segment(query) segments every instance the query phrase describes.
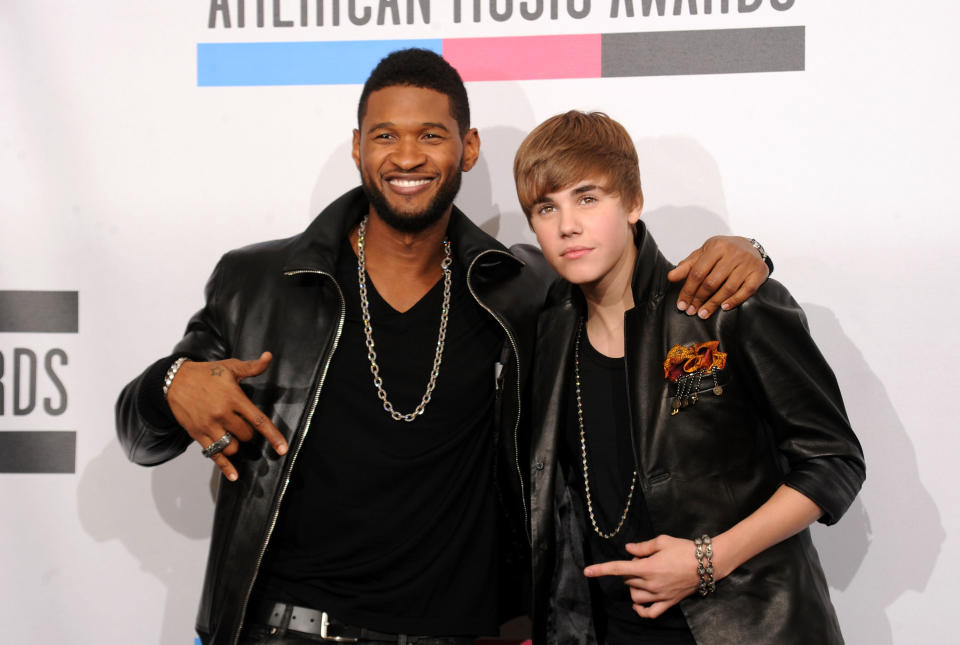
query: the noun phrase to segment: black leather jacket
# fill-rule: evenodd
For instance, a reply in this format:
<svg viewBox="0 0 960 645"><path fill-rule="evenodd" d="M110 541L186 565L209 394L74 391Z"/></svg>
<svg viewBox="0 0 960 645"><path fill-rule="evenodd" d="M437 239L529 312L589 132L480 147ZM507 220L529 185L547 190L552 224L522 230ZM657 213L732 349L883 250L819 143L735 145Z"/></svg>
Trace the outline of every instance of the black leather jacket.
<svg viewBox="0 0 960 645"><path fill-rule="evenodd" d="M810 337L802 310L781 285L769 279L746 304L705 321L679 313L674 305L680 285L670 285L665 276L671 267L641 223L637 230L638 259L633 279L635 307L625 314L627 384L634 449L640 484L655 532L685 538L723 532L760 506L782 483L797 489L821 506L823 523L835 523L855 498L866 473L861 448L848 423L835 377ZM531 527L535 601L534 609L535 639L541 643L595 643L588 588L584 576L582 503L567 482L575 475L558 462L565 407L566 382L572 372L573 340L583 304L580 292L565 283L551 293L550 304L540 318L532 383ZM690 596L679 603L698 645L843 643L824 576L808 529L799 534L757 555L718 583L716 592L705 598ZM728 353L726 368L719 373L724 393L714 396L712 379L705 377L698 403L671 415L674 386L665 379L663 364L670 347L719 339L719 350Z"/></svg>
<svg viewBox="0 0 960 645"><path fill-rule="evenodd" d="M242 445L240 458L232 459L239 472L239 481L219 486L207 570L196 627L206 644L236 644L259 567L275 524L287 482L305 436L319 421L312 419L343 324L344 302L341 290L333 278L337 254L343 239L369 208L360 188L350 191L328 206L300 236L246 247L226 254L220 261L206 286L206 306L192 318L174 353L202 360L257 357L265 348L273 352L275 360L264 374L243 381L244 391L286 437L291 448L286 456L278 456L263 439ZM523 547L529 546L524 531L527 513L520 463L526 463L526 455L518 455L522 391L530 368L535 320L546 293L543 259L521 247L512 254L455 208L447 231L459 260L467 267L467 284L476 301L502 325L506 338L495 407L498 429L498 484L505 507ZM150 399L140 388L160 386L147 377L147 371L124 388L116 405L118 436L130 460L143 465L157 465L182 453L193 441L180 426L152 423L143 402ZM534 264L526 267L516 254L527 256ZM513 561L514 571L524 570Z"/></svg>

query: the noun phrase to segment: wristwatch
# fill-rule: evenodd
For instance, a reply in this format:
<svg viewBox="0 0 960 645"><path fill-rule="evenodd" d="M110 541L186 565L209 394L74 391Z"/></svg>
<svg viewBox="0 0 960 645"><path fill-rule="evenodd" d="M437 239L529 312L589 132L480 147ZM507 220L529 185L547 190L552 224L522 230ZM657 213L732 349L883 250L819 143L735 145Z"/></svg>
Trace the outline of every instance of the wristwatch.
<svg viewBox="0 0 960 645"><path fill-rule="evenodd" d="M773 261L768 255L763 246L754 238L748 238L748 240L751 244L757 251L760 255L762 260L767 266L769 270L769 274L773 274L774 268Z"/></svg>
<svg viewBox="0 0 960 645"><path fill-rule="evenodd" d="M749 238L748 240L751 244L759 253L763 261L766 262L767 258L767 254L763 246L754 238Z"/></svg>

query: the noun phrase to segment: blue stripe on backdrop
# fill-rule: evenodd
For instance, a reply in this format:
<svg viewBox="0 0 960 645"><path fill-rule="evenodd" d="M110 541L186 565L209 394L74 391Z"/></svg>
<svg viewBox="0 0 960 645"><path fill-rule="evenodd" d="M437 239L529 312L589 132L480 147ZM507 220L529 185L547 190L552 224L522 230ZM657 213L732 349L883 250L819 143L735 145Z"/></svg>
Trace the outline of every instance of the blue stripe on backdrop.
<svg viewBox="0 0 960 645"><path fill-rule="evenodd" d="M379 61L392 51L410 47L420 47L442 54L442 41L438 39L385 40L314 42L197 43L197 86L253 86L284 85L362 84Z"/></svg>

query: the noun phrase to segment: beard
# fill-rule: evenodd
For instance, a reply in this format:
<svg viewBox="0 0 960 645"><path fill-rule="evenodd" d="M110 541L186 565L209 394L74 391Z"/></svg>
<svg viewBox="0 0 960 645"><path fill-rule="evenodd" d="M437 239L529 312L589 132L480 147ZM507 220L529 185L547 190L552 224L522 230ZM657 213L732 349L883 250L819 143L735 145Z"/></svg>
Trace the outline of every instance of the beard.
<svg viewBox="0 0 960 645"><path fill-rule="evenodd" d="M363 191L379 217L389 226L398 232L407 233L419 233L439 221L447 210L452 204L461 186L462 172L458 167L455 173L449 176L439 188L435 196L423 211L417 212L399 212L390 206L383 192L379 190L365 174L361 173Z"/></svg>

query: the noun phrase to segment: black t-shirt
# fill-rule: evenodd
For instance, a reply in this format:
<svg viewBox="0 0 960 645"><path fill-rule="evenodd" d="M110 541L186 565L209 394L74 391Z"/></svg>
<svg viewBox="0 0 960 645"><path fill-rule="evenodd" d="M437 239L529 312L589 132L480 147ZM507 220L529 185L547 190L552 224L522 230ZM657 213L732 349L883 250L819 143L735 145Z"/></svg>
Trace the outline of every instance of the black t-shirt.
<svg viewBox="0 0 960 645"><path fill-rule="evenodd" d="M581 392L592 505L598 526L605 534L613 531L618 524L629 495L630 482L635 466L627 397L625 364L623 359L604 356L591 346L584 331L580 344ZM643 619L633 611L629 590L620 577L608 576L589 580L596 632L600 642L618 645L623 643L660 645L695 644L679 606L672 607L657 619ZM573 484L578 491L585 520L584 545L586 564L633 559L624 546L630 542L638 542L653 538L657 534L650 521L640 485L636 483L627 518L617 535L609 539L601 537L593 530L586 505L575 384L571 368L566 396L565 439L562 456L566 461L567 471L574 473ZM690 558L693 567L694 555L691 551Z"/></svg>
<svg viewBox="0 0 960 645"><path fill-rule="evenodd" d="M499 359L503 330L474 300L466 285L466 268L455 260L446 343L436 387L424 413L413 422L395 421L385 411L373 383L361 319L356 257L350 245L344 240L335 274L346 299L346 321L326 378L312 424L298 458L261 574L256 596L325 610L340 621L381 631L419 635L484 635L497 633L497 516L493 482L495 363ZM442 279L414 306L403 314L391 308L366 280L377 360L389 401L402 413L412 412L424 394L435 354L443 291Z"/></svg>

